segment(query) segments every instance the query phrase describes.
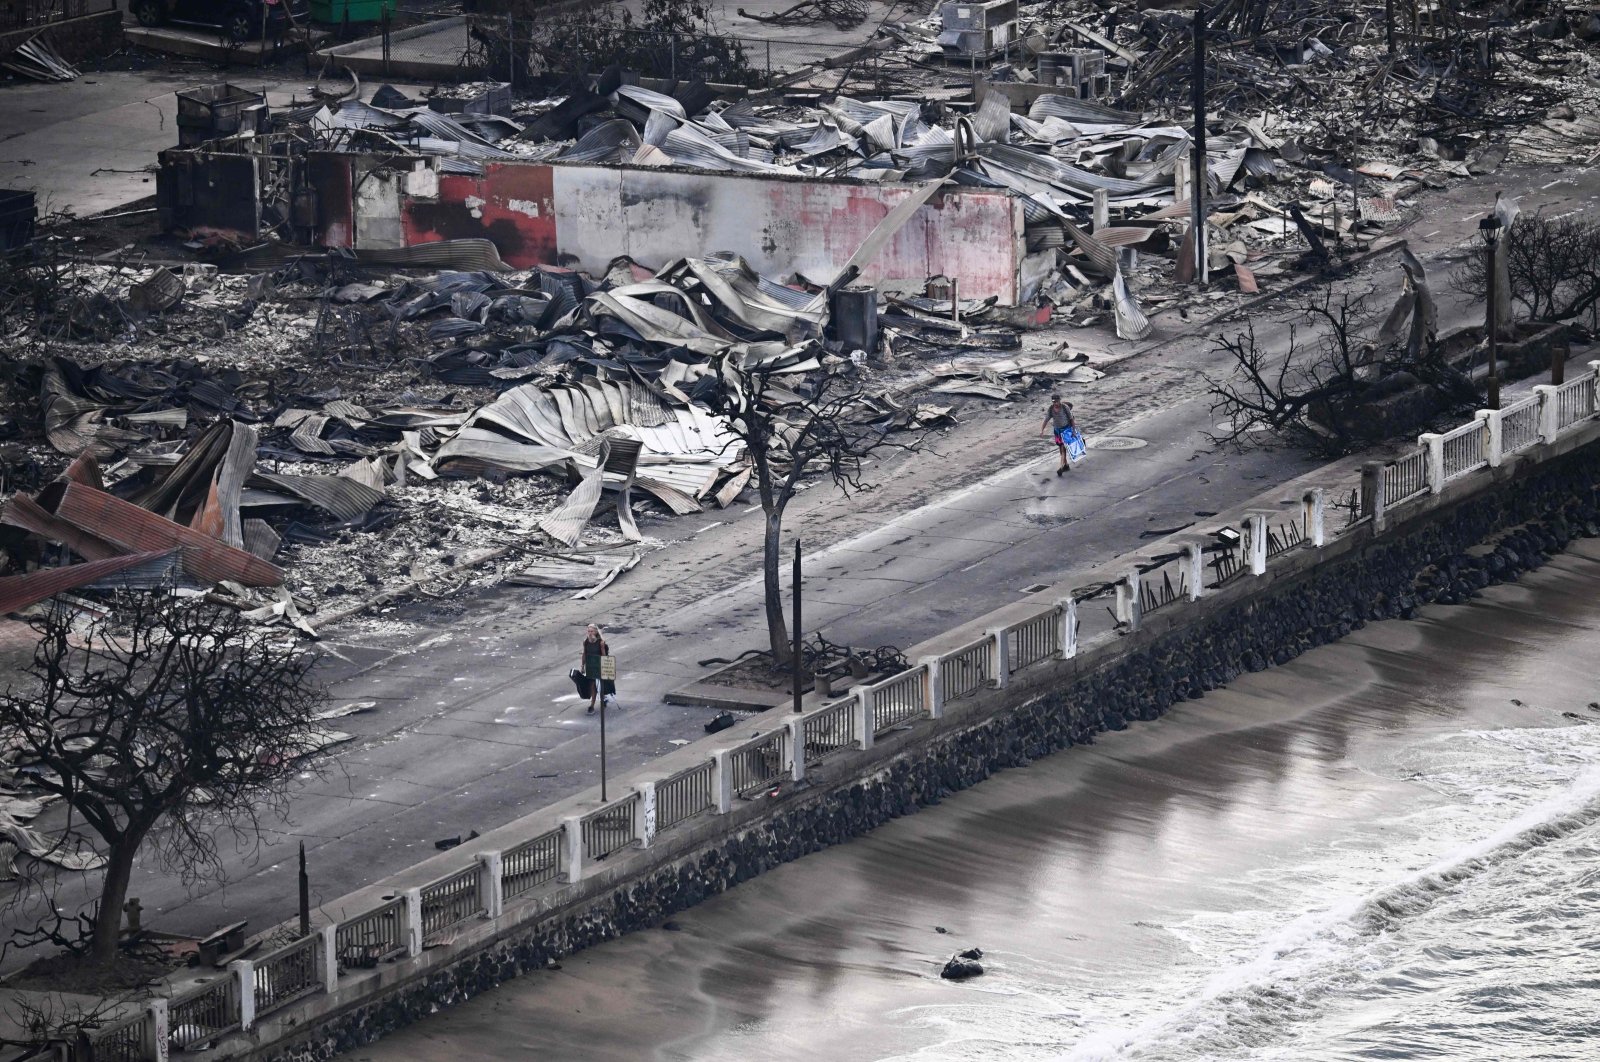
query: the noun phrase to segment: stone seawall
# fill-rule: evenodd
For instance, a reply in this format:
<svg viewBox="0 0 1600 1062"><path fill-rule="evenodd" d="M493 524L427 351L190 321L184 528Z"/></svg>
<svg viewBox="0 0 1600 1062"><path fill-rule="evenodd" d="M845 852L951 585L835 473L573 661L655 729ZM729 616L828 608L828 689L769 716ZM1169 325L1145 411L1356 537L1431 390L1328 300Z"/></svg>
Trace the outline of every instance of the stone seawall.
<svg viewBox="0 0 1600 1062"><path fill-rule="evenodd" d="M1310 648L1332 642L1376 619L1409 618L1425 603L1461 604L1490 584L1517 579L1580 536L1600 536L1600 446L1591 445L1498 481L1477 493L1440 507L1257 589L1247 588L1220 601L1215 609L1176 611L1169 626L1145 639L1077 663L1067 662L993 695L1003 701L984 718L909 739L864 779L812 786L729 835L710 836L665 864L615 882L609 891L501 936L469 955L393 985L385 995L315 1018L313 1029L257 1050L253 1057L284 1062L328 1059L522 974L537 971L574 952L661 921L781 864L860 835L1004 770L1093 739L1096 733L1159 717L1175 703L1200 697L1244 674L1287 662Z"/></svg>

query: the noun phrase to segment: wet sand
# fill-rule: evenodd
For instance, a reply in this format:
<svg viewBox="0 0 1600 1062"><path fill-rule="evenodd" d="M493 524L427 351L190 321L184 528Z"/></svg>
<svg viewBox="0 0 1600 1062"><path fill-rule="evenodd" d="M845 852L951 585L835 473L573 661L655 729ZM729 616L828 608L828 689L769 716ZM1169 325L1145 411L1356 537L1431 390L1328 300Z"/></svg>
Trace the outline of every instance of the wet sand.
<svg viewBox="0 0 1600 1062"><path fill-rule="evenodd" d="M1593 668L1600 655L1600 543L1584 542L1518 584L1492 588L1470 606L1429 608L1416 621L1380 623L1146 723L1012 771L854 842L786 866L675 918L676 929L640 933L569 958L347 1056L377 1062L533 1057L544 1059L993 1059L1121 1057L1108 1031L1189 1019L1165 1013L1260 932L1425 865L1477 837L1518 808L1512 797L1467 814L1439 782L1454 766L1452 736L1511 728L1550 731L1600 722ZM939 980L938 969L953 951L983 947L987 976L961 985Z"/></svg>

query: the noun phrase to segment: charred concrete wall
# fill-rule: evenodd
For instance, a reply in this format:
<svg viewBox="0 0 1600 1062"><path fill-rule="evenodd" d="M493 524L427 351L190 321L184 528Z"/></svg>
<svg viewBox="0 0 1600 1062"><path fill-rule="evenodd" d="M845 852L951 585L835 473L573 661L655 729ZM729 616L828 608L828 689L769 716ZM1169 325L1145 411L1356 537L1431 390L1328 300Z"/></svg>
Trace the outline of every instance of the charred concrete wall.
<svg viewBox="0 0 1600 1062"><path fill-rule="evenodd" d="M1310 648L1332 642L1376 619L1409 618L1423 603L1461 604L1484 587L1538 567L1577 536L1600 536L1600 442L1589 443L1515 476L1500 476L1469 496L1420 511L1386 533L1350 541L1345 548L1304 552L1302 561L1259 586L1247 581L1101 651L1019 675L1012 686L982 695L958 715L887 739L872 766L752 810L734 822L712 821L633 871L621 866L600 891L506 932L491 932L378 992L311 1017L274 1045L230 1053L287 1062L327 1059L370 1042L385 1033L589 946L643 928L795 858L856 837L1004 770L1160 715L1248 673L1287 662Z"/></svg>
<svg viewBox="0 0 1600 1062"><path fill-rule="evenodd" d="M758 271L783 278L795 272L824 283L832 279L887 214L916 190L910 185L884 185L678 169L507 162L486 163L482 177L441 173L422 162L413 170L398 169L371 155L313 154L310 169L316 190L319 240L325 246L375 250L471 236L493 240L504 260L514 266L559 265L601 274L617 256L629 256L650 267L719 250L739 253ZM919 209L863 271L863 280L888 290L921 290L930 275L957 277L963 296L1017 303L1024 250L1022 206L1005 192L965 189L940 194Z"/></svg>

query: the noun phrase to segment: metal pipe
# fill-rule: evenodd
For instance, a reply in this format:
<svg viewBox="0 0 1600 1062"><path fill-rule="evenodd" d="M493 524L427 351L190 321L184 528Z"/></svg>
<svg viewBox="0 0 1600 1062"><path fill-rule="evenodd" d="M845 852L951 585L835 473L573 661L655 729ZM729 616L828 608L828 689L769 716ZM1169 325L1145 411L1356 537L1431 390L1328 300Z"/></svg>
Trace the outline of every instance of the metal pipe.
<svg viewBox="0 0 1600 1062"><path fill-rule="evenodd" d="M1206 12L1203 4L1197 4L1193 24L1193 60L1192 85L1194 116L1191 190L1191 230L1194 235L1195 270L1194 277L1196 285L1205 286L1208 281L1205 202L1208 170L1206 136L1205 67Z"/></svg>

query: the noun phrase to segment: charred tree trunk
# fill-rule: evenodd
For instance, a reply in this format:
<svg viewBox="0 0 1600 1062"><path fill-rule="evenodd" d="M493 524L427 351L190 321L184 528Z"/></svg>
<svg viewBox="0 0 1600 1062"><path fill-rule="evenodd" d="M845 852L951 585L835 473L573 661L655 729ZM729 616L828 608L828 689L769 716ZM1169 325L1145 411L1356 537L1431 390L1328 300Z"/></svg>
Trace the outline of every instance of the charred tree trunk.
<svg viewBox="0 0 1600 1062"><path fill-rule="evenodd" d="M789 641L780 585L782 506L767 511L765 525L763 563L764 583L764 606L769 639L769 647L775 664L785 665L790 662L792 650Z"/></svg>
<svg viewBox="0 0 1600 1062"><path fill-rule="evenodd" d="M127 894L131 879L132 864L144 837L146 830L129 831L110 847L104 872L98 909L95 916L90 954L93 961L100 964L107 964L113 961L117 954Z"/></svg>

